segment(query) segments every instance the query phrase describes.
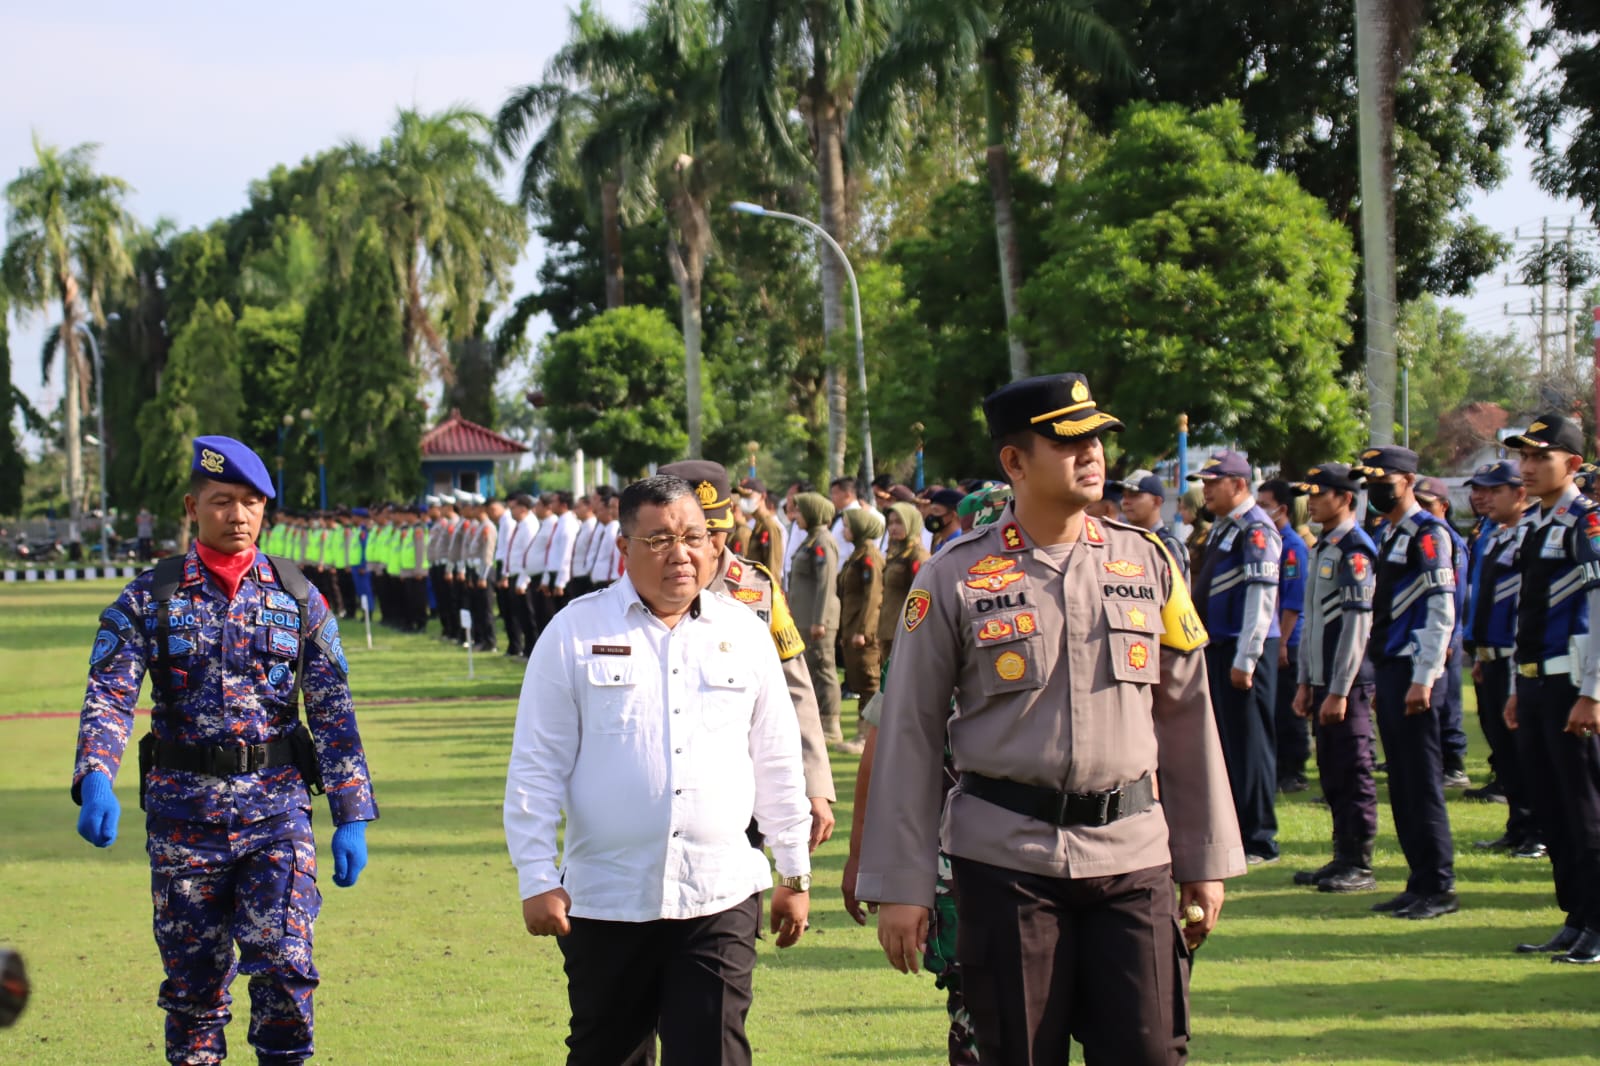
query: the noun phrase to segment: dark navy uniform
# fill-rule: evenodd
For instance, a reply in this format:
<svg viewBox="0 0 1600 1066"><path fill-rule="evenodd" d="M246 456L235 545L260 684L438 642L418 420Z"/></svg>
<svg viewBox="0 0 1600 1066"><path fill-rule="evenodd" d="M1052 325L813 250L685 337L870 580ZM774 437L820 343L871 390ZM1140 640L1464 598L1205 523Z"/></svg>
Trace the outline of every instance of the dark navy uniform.
<svg viewBox="0 0 1600 1066"><path fill-rule="evenodd" d="M1180 537L1166 524L1162 523L1152 531L1166 549L1176 564L1181 575L1188 581L1190 574L1190 553L1185 541Z"/></svg>
<svg viewBox="0 0 1600 1066"><path fill-rule="evenodd" d="M1306 597L1310 552L1307 544L1290 523L1279 530L1283 542L1277 606L1281 624L1281 613L1292 609L1297 615L1293 629L1281 638L1287 646L1287 664L1280 668L1275 699L1276 776L1279 781L1302 780L1311 749L1305 722L1294 714L1293 707L1302 637L1305 625Z"/></svg>
<svg viewBox="0 0 1600 1066"><path fill-rule="evenodd" d="M1400 522L1385 530L1379 551L1370 654L1375 666L1377 723L1388 761L1391 807L1397 834L1411 872L1395 912L1403 915L1411 905L1454 892L1453 848L1442 783L1443 765L1439 720L1444 711L1448 688L1443 682L1455 623L1456 589L1451 541L1442 521L1416 506ZM1412 683L1430 687L1430 706L1426 714L1406 714L1406 693ZM1363 456L1365 473L1396 471L1370 452ZM1404 453L1414 473L1415 454L1395 447L1378 451Z"/></svg>
<svg viewBox="0 0 1600 1066"><path fill-rule="evenodd" d="M1212 640L1206 649L1209 685L1246 853L1257 860L1275 859L1278 854L1274 801L1277 779L1274 719L1280 630L1276 606L1283 543L1273 522L1252 499L1230 514L1216 517L1196 578L1195 603ZM1191 478L1248 476L1249 468L1240 456L1222 452ZM1234 668L1253 673L1252 687L1242 691L1231 684L1230 671Z"/></svg>
<svg viewBox="0 0 1600 1066"><path fill-rule="evenodd" d="M1296 882L1316 884L1327 891L1351 891L1372 886L1371 859L1377 828L1377 796L1374 778L1373 666L1365 654L1371 630L1376 578L1376 547L1353 519L1324 532L1311 562L1304 635L1298 662L1298 682L1311 688L1310 710L1321 782L1333 818L1334 862ZM1310 469L1303 491L1354 491L1355 487L1342 464ZM1321 723L1320 707L1328 695L1346 697L1345 718L1339 722Z"/></svg>
<svg viewBox="0 0 1600 1066"><path fill-rule="evenodd" d="M1503 719L1503 710L1513 686L1513 659L1522 577L1521 547L1530 523L1523 521L1511 526L1495 527L1492 522L1474 561L1471 595L1472 615L1468 623L1468 638L1481 680L1476 686L1479 723L1489 748L1489 768L1509 804L1504 837L1515 846L1539 838L1519 764L1515 736Z"/></svg>

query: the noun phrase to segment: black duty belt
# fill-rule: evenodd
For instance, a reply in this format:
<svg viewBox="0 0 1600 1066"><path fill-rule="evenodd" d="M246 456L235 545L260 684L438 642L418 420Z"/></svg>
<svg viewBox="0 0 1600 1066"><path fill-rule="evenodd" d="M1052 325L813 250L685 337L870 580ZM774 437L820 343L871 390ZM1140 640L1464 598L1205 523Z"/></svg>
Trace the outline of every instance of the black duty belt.
<svg viewBox="0 0 1600 1066"><path fill-rule="evenodd" d="M970 772L962 772L959 784L960 791L1025 816L1058 826L1103 826L1148 810L1154 805L1153 779L1148 773L1136 781L1111 790L1084 793L1064 792L1005 779L993 778Z"/></svg>
<svg viewBox="0 0 1600 1066"><path fill-rule="evenodd" d="M218 746L206 745L187 745L169 741L156 741L153 768L201 773L220 777L240 775L295 762L292 740L285 738L265 743Z"/></svg>

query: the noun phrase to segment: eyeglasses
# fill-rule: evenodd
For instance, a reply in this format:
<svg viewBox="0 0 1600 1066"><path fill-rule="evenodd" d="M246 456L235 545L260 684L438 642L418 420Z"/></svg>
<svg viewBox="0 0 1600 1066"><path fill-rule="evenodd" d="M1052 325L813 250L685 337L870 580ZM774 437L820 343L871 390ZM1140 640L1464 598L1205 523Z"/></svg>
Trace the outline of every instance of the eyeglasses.
<svg viewBox="0 0 1600 1066"><path fill-rule="evenodd" d="M645 543L654 554L664 555L680 542L688 549L692 551L701 549L709 543L710 535L706 530L693 530L679 535L667 534L659 534L648 537L638 537L630 536L628 539Z"/></svg>

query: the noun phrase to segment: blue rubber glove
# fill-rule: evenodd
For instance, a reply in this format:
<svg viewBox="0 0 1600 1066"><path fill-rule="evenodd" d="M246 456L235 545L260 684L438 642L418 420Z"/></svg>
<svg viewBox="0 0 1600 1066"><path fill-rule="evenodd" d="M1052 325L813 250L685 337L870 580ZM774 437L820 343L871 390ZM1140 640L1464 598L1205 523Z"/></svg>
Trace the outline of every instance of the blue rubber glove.
<svg viewBox="0 0 1600 1066"><path fill-rule="evenodd" d="M337 826L332 839L332 849L335 862L334 883L341 887L352 887L367 864L367 853L364 821L356 821Z"/></svg>
<svg viewBox="0 0 1600 1066"><path fill-rule="evenodd" d="M120 814L120 805L114 794L112 783L105 774L96 771L86 774L80 785L81 809L76 829L81 837L98 848L108 848L116 839Z"/></svg>

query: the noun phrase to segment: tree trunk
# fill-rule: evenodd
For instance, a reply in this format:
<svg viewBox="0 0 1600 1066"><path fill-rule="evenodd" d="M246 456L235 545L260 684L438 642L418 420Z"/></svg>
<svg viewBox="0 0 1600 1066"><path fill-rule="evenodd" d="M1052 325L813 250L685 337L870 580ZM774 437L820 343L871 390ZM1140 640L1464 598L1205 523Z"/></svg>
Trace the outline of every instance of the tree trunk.
<svg viewBox="0 0 1600 1066"><path fill-rule="evenodd" d="M688 459L702 458L702 318L701 295L705 256L696 250L690 235L686 234L686 239L682 248L676 238L667 242L669 267L679 290L681 327L685 345L686 409L686 426L688 434Z"/></svg>
<svg viewBox="0 0 1600 1066"><path fill-rule="evenodd" d="M62 293L61 352L64 365L64 424L63 431L67 464L67 488L71 527L76 534L84 491L81 428L81 392L78 338L76 328L77 281L69 276L58 281Z"/></svg>
<svg viewBox="0 0 1600 1066"><path fill-rule="evenodd" d="M986 56L982 63L987 134L986 165L992 197L1002 297L1006 319L1009 363L1012 381L1030 376L1029 356L1018 331L1019 304L1018 293L1023 277L1020 248L1017 236L1008 147L1010 141L1005 105L998 82L995 57Z"/></svg>
<svg viewBox="0 0 1600 1066"><path fill-rule="evenodd" d="M848 402L845 375L835 356L831 340L845 324L842 302L845 279L844 270L830 249L818 242L824 304L824 334L827 345L825 381L828 409L827 471L830 479L843 476L846 453ZM843 247L849 242L843 150L843 120L836 98L824 91L815 98L812 114L814 129L821 219L819 224Z"/></svg>
<svg viewBox="0 0 1600 1066"><path fill-rule="evenodd" d="M1394 440L1396 368L1395 320L1397 311L1393 211L1394 150L1393 145L1394 94L1399 65L1389 0L1357 0L1356 40L1359 104L1358 139L1361 198L1362 263L1364 282L1365 349L1369 396L1370 439L1373 445L1387 445Z"/></svg>
<svg viewBox="0 0 1600 1066"><path fill-rule="evenodd" d="M614 309L625 305L623 256L620 217L620 187L618 181L606 181L601 184L601 207L602 219L606 310Z"/></svg>

